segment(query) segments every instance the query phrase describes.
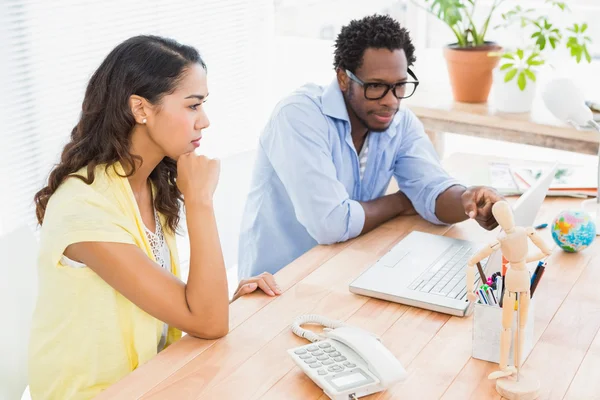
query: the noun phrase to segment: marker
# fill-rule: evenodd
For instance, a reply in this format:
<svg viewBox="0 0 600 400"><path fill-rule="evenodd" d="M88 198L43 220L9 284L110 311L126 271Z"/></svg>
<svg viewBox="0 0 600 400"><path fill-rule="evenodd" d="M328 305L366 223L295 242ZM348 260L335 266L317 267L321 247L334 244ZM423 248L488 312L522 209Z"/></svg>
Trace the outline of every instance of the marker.
<svg viewBox="0 0 600 400"><path fill-rule="evenodd" d="M497 299L496 298L494 294L492 289L490 287L489 292L494 305L498 305Z"/></svg>
<svg viewBox="0 0 600 400"><path fill-rule="evenodd" d="M501 308L503 305L503 303L505 291L505 286L503 280L504 280L504 276L499 279L501 279L500 283L501 281L500 301L499 304Z"/></svg>
<svg viewBox="0 0 600 400"><path fill-rule="evenodd" d="M544 264L544 262L543 261L539 261L531 277L530 286L530 293L536 280L536 277L540 270L540 269Z"/></svg>
<svg viewBox="0 0 600 400"><path fill-rule="evenodd" d="M537 230L546 228L548 225L547 223L543 223L541 224L539 224L533 228Z"/></svg>
<svg viewBox="0 0 600 400"><path fill-rule="evenodd" d="M535 291L543 275L545 270L545 266L543 265L539 267L539 270L535 276L535 280L532 285L530 292L531 298L532 298Z"/></svg>

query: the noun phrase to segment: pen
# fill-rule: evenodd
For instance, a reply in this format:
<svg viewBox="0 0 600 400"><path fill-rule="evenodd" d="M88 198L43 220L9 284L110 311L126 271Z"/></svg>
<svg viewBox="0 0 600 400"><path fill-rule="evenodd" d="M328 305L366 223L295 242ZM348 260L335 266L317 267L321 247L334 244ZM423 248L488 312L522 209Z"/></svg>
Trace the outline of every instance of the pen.
<svg viewBox="0 0 600 400"><path fill-rule="evenodd" d="M502 277L498 276L497 279L497 287L499 298L497 299L498 303L499 306L502 307L502 303L503 297L502 298L503 288L503 281Z"/></svg>
<svg viewBox="0 0 600 400"><path fill-rule="evenodd" d="M545 266L543 265L539 267L539 270L535 276L535 280L532 285L531 290L531 295L529 296L533 297L533 295L543 275L545 270Z"/></svg>
<svg viewBox="0 0 600 400"><path fill-rule="evenodd" d="M530 292L533 287L533 285L536 279L537 274L539 273L540 267L544 265L544 263L543 261L539 261L531 277L530 286Z"/></svg>
<svg viewBox="0 0 600 400"><path fill-rule="evenodd" d="M534 227L534 229L538 230L539 229L543 229L547 227L548 225L547 223L544 223L540 224Z"/></svg>
<svg viewBox="0 0 600 400"><path fill-rule="evenodd" d="M487 279L484 272L482 267L480 263L481 262L477 262L477 267L479 271L479 275L480 273L482 283L484 283L484 285L487 281Z"/></svg>
<svg viewBox="0 0 600 400"><path fill-rule="evenodd" d="M481 304L485 304L485 302L482 297L478 289L476 292L476 293L479 300L480 305Z"/></svg>
<svg viewBox="0 0 600 400"><path fill-rule="evenodd" d="M498 303L496 298L493 292L493 289L491 288L489 288L489 292L491 296L492 301L494 305L498 305Z"/></svg>

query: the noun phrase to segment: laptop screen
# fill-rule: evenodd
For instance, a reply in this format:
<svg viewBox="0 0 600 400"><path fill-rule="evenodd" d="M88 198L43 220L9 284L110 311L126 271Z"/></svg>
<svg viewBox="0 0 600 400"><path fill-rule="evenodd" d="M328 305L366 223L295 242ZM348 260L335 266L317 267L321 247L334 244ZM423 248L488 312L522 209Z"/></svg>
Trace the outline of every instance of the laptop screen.
<svg viewBox="0 0 600 400"><path fill-rule="evenodd" d="M538 179L535 184L528 189L524 194L520 196L513 206L513 212L515 225L525 227L533 225L538 212L546 196L548 190L558 167L558 163L556 163ZM500 251L495 251L489 258L485 266L486 272L495 272L500 270L501 266L501 255ZM503 230L500 228L500 232Z"/></svg>

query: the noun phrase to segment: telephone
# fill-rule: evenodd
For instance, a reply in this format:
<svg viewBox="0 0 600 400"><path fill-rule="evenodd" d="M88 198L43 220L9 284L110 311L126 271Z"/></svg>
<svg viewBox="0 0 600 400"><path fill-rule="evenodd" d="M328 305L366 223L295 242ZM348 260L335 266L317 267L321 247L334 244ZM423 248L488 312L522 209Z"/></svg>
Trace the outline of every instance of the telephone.
<svg viewBox="0 0 600 400"><path fill-rule="evenodd" d="M292 331L297 335L314 343L287 350L298 366L333 400L341 400L354 399L387 389L393 384L405 379L407 374L402 365L374 334L358 328L349 326L340 321L332 320L316 315L308 315L297 318L292 325ZM300 326L308 323L318 324L326 327L322 335L305 329Z"/></svg>

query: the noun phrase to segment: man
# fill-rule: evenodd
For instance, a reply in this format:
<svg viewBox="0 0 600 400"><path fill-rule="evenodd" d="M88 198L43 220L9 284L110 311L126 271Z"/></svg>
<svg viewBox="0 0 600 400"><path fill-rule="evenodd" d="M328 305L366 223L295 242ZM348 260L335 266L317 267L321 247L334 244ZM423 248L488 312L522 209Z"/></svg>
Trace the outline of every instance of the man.
<svg viewBox="0 0 600 400"><path fill-rule="evenodd" d="M253 180L242 223L239 253L240 277L247 277L266 271L274 273L316 245L342 242L367 232L395 217L417 213L434 224L454 224L471 217L487 230L498 226L491 212L491 205L501 199L497 192L487 187L464 187L444 171L422 125L411 111L399 108L401 100L413 94L419 83L409 67L415 62L414 49L407 31L389 16L374 15L353 21L342 29L336 41L334 66L338 77L328 86L306 85L278 104L260 138ZM384 196L392 176L396 178L400 191Z"/></svg>

